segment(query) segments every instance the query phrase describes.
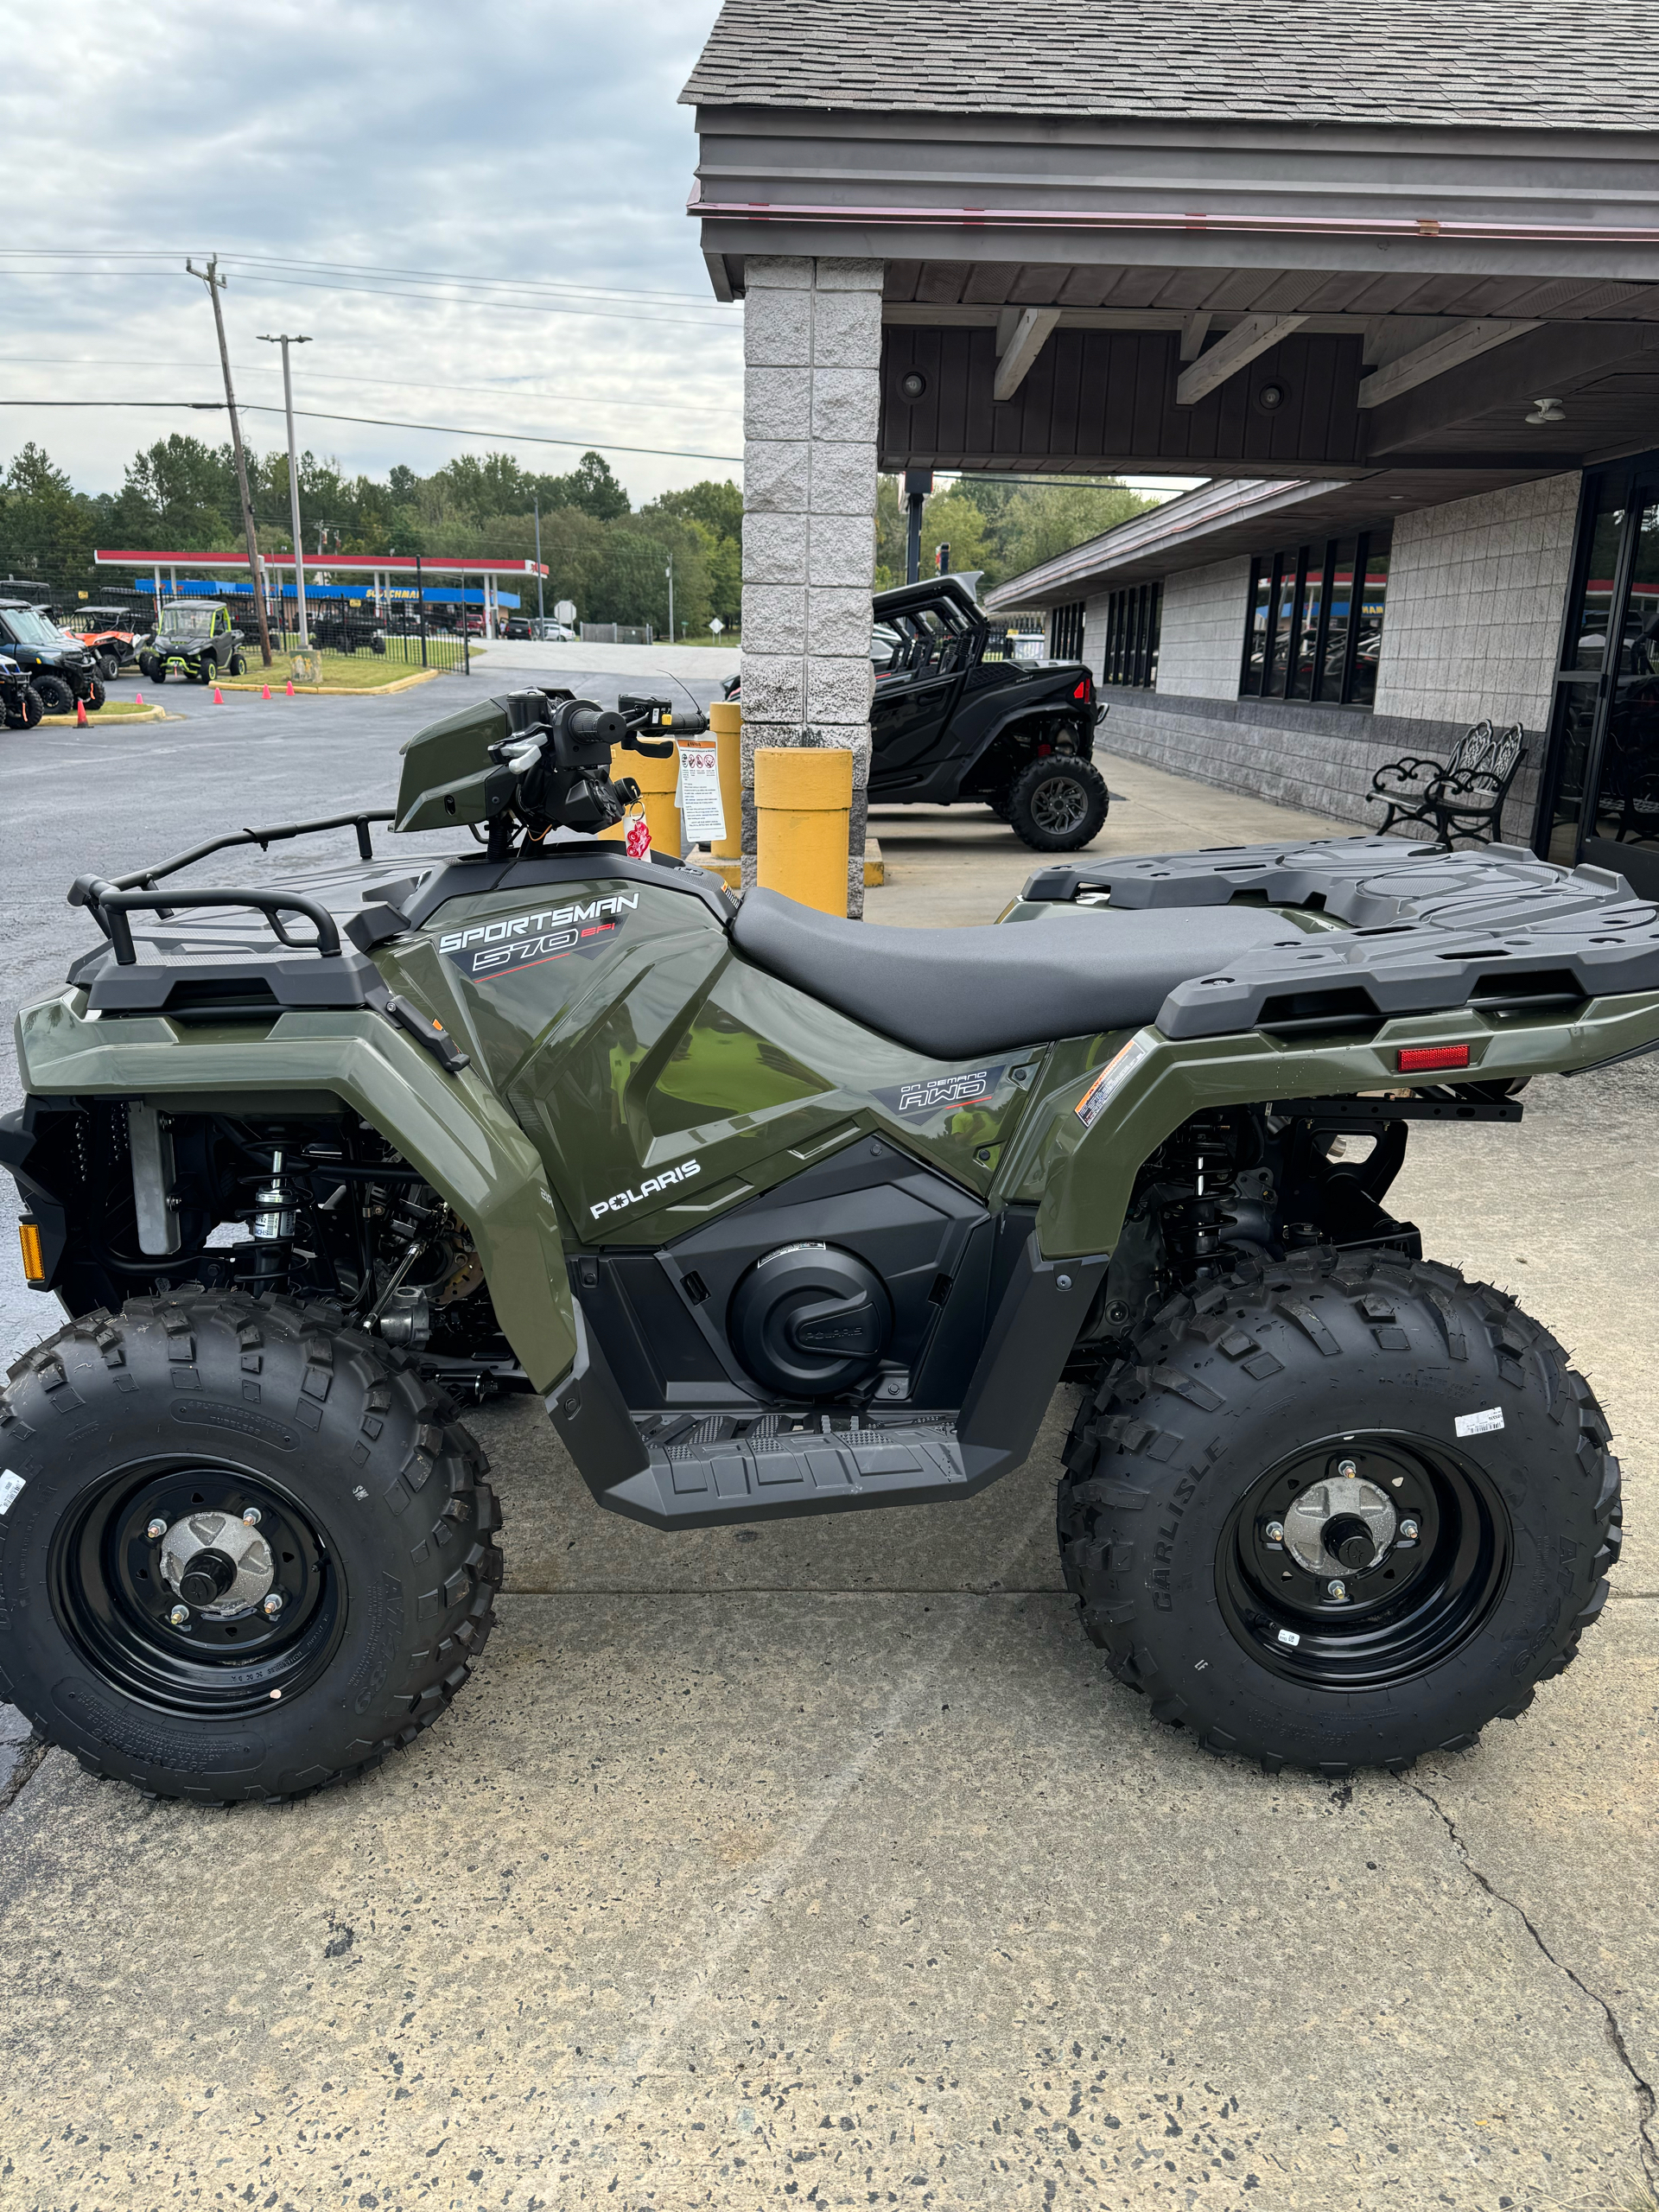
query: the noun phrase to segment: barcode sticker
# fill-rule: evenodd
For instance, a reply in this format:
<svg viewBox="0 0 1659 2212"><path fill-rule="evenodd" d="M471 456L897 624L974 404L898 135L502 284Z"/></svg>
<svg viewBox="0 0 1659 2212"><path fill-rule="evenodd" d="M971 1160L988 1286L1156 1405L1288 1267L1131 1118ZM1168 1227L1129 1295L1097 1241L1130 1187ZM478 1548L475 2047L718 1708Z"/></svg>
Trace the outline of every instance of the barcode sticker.
<svg viewBox="0 0 1659 2212"><path fill-rule="evenodd" d="M1454 1424L1455 1432L1459 1439L1503 1430L1504 1421L1502 1408L1497 1407L1456 1417Z"/></svg>
<svg viewBox="0 0 1659 2212"><path fill-rule="evenodd" d="M1299 1633L1281 1628L1277 1633L1277 1640L1281 1645L1294 1647L1300 1645L1301 1638Z"/></svg>
<svg viewBox="0 0 1659 2212"><path fill-rule="evenodd" d="M0 1516L7 1513L25 1484L25 1478L9 1469L0 1471Z"/></svg>

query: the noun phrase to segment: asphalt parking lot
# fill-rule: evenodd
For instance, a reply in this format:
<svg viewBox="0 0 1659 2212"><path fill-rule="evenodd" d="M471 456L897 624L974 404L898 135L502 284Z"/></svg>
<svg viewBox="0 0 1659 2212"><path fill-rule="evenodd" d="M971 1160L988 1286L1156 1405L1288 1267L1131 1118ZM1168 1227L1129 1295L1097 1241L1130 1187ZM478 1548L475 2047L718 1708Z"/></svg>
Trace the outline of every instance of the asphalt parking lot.
<svg viewBox="0 0 1659 2212"><path fill-rule="evenodd" d="M150 1802L0 1736L15 1794L0 1818L0 2202L10 2207L616 2207L758 2204L1251 2208L1651 2208L1659 2165L1659 1931L1654 1891L1659 1566L1647 1516L1659 1429L1650 1316L1659 1208L1652 1062L1535 1086L1519 1128L1421 1128L1391 1205L1421 1226L1428 1251L1506 1287L1572 1346L1605 1402L1627 1465L1627 1542L1616 1597L1574 1667L1469 1755L1338 1786L1207 1759L1107 1676L1059 1584L1051 1505L1067 1392L1025 1469L964 1505L664 1536L598 1512L532 1400L499 1402L474 1416L502 1498L507 1584L484 1667L447 1722L364 1782L295 1807L217 1814ZM197 704L178 722L2 740L10 849L0 887L5 1007L55 985L87 925L62 899L73 874L126 868L231 825L388 802L397 744L460 694L452 677L389 699ZM990 919L1032 864L1009 833L977 817L878 819L892 876L871 920ZM1119 850L1304 834L1319 824L1108 759ZM0 1259L0 1349L13 1358L52 1319Z"/></svg>

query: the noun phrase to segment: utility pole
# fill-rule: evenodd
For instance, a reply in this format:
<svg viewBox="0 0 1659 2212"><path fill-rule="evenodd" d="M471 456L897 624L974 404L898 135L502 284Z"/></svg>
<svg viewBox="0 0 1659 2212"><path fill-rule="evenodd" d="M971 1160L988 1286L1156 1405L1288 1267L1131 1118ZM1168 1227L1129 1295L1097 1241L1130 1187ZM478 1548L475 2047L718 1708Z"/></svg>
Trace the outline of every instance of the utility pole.
<svg viewBox="0 0 1659 2212"><path fill-rule="evenodd" d="M219 295L228 281L217 274L217 255L208 257L205 269L198 269L192 259L187 258L187 271L206 283L212 301L231 428L243 520L260 635L263 665L269 670L272 664L269 627L258 565L258 550L250 496L245 457L234 395Z"/></svg>
<svg viewBox="0 0 1659 2212"><path fill-rule="evenodd" d="M544 623L545 616L541 539L539 519L539 493L533 495L535 505L535 550L536 556L538 607L538 621Z"/></svg>
<svg viewBox="0 0 1659 2212"><path fill-rule="evenodd" d="M303 555L299 504L297 462L289 352L289 344L310 342L309 337L261 334L261 341L281 345L288 444L291 531L294 550L297 627L301 651L309 651L307 606L303 573Z"/></svg>

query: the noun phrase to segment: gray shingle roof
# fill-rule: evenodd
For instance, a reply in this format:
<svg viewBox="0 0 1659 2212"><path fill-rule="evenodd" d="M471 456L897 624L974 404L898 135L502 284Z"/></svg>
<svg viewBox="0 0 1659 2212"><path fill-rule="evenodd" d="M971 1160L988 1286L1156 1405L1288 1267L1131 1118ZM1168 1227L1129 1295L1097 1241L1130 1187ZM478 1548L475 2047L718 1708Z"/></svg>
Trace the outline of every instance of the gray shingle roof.
<svg viewBox="0 0 1659 2212"><path fill-rule="evenodd" d="M1649 9L1613 0L1388 0L1362 7L1354 0L727 0L682 97L688 101L813 109L1502 126L1650 130L1659 102L1659 50Z"/></svg>

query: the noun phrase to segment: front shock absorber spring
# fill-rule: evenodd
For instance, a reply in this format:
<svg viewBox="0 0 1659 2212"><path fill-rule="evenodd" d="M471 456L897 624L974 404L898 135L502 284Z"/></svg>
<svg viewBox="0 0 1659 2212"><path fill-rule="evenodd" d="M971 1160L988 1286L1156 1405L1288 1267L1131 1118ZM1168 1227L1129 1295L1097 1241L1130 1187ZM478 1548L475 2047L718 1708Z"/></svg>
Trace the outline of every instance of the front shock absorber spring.
<svg viewBox="0 0 1659 2212"><path fill-rule="evenodd" d="M256 1248L251 1287L257 1292L276 1292L286 1288L296 1222L297 1198L295 1179L283 1173L283 1153L274 1150L270 1179L255 1192L256 1211L251 1228Z"/></svg>

